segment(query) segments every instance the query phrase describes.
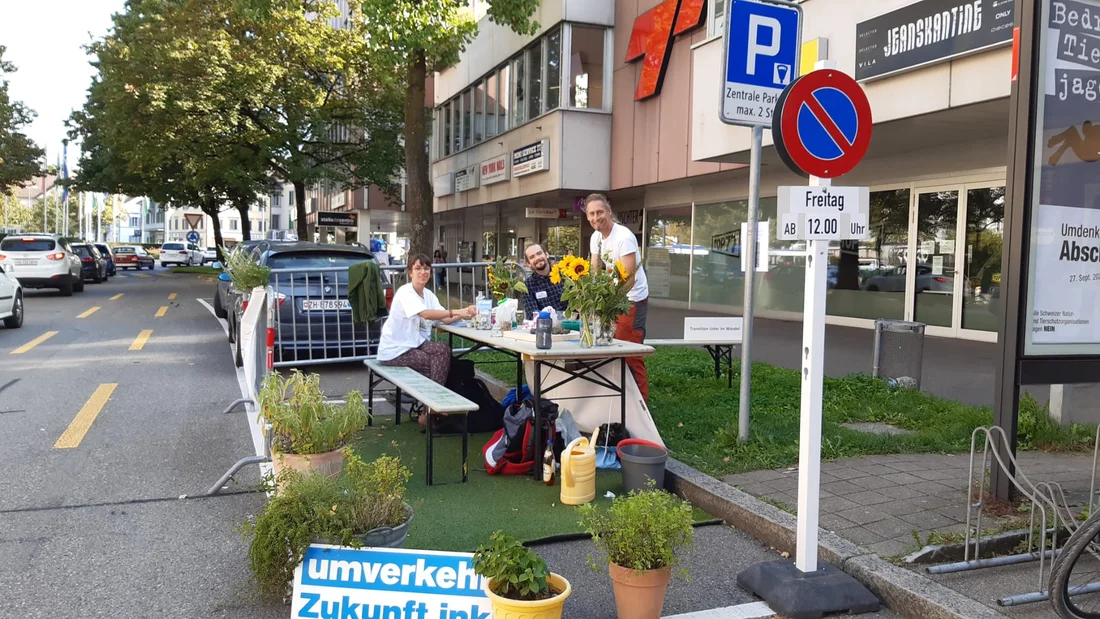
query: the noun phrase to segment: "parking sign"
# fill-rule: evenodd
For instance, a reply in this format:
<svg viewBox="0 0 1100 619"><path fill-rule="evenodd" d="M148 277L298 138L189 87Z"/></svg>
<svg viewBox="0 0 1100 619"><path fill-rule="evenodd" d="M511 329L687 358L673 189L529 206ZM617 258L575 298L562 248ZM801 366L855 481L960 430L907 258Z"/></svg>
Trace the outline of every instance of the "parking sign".
<svg viewBox="0 0 1100 619"><path fill-rule="evenodd" d="M801 42L801 7L786 0L728 0L726 15L725 57L720 117L725 124L771 127L775 103L783 90L797 75Z"/></svg>

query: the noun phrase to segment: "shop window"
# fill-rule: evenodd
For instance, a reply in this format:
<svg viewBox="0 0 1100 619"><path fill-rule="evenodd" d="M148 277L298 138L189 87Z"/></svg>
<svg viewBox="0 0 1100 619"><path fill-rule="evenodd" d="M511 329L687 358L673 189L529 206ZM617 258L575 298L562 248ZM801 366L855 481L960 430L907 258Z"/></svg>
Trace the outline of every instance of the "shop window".
<svg viewBox="0 0 1100 619"><path fill-rule="evenodd" d="M580 230L580 225L567 225L565 226L553 226L549 227L544 248L549 256L555 259L559 259L570 254L577 256L586 255L581 253Z"/></svg>
<svg viewBox="0 0 1100 619"><path fill-rule="evenodd" d="M502 134L509 129L509 125L510 95L511 91L509 77L511 74L511 70L510 66L505 66L500 71L498 75L499 90L498 105L498 114L497 118L498 126L498 134Z"/></svg>
<svg viewBox="0 0 1100 619"><path fill-rule="evenodd" d="M511 127L517 127L526 122L527 100L528 86L525 81L526 79L526 70L525 55L522 54L512 61L512 77L511 84L513 85L514 95L512 106L512 117Z"/></svg>
<svg viewBox="0 0 1100 619"><path fill-rule="evenodd" d="M499 133L497 117L499 105L498 75L496 71L490 74L485 82L486 95L485 104L485 137L489 138Z"/></svg>
<svg viewBox="0 0 1100 619"><path fill-rule="evenodd" d="M526 81L527 85L527 119L533 119L540 115L542 101L543 67L542 41L527 49L528 60Z"/></svg>
<svg viewBox="0 0 1100 619"><path fill-rule="evenodd" d="M953 305L955 278L961 275L956 269L956 241L959 201L959 191L920 192L917 197L917 260L908 260L909 266L916 269L914 284L914 320L930 326L952 327L953 321Z"/></svg>
<svg viewBox="0 0 1100 619"><path fill-rule="evenodd" d="M483 260L488 261L495 261L496 258L497 236L495 232L485 232L483 235Z"/></svg>
<svg viewBox="0 0 1100 619"><path fill-rule="evenodd" d="M592 109L603 109L604 55L606 32L603 28L572 26L571 31L571 49L569 89L569 105L573 107Z"/></svg>
<svg viewBox="0 0 1100 619"><path fill-rule="evenodd" d="M966 279L963 301L962 328L994 332L998 330L1001 311L1001 296L1002 254L1005 187L988 188L967 190L966 243L963 259Z"/></svg>
<svg viewBox="0 0 1100 619"><path fill-rule="evenodd" d="M486 93L485 81L481 80L477 84L473 94L474 99L473 116L473 145L483 141L485 135L486 107L485 101Z"/></svg>
<svg viewBox="0 0 1100 619"><path fill-rule="evenodd" d="M645 255L646 274L649 287L649 298L654 299L662 299L687 302L689 298L690 267L693 251L698 255L698 246L692 247L692 222L690 206L672 208L649 211L647 215L648 226L646 238Z"/></svg>
<svg viewBox="0 0 1100 619"><path fill-rule="evenodd" d="M831 242L827 282L829 290L827 300L827 314L835 316L869 319L902 319L904 315L906 276L909 232L910 189L898 189L870 193L869 232L867 238L859 241Z"/></svg>
<svg viewBox="0 0 1100 619"><path fill-rule="evenodd" d="M710 27L710 37L719 36L723 34L725 30L725 17L724 12L725 6L725 2L720 0L709 3L712 7L712 17Z"/></svg>
<svg viewBox="0 0 1100 619"><path fill-rule="evenodd" d="M555 110L560 106L561 98L561 31L560 27L549 34L547 38L546 55L546 100L545 111Z"/></svg>

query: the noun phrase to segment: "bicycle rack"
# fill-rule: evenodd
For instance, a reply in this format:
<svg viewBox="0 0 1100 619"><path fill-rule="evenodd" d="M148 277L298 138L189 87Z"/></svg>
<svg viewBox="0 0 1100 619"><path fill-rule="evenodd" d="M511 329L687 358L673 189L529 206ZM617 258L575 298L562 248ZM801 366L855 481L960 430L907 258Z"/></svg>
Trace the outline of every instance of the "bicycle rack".
<svg viewBox="0 0 1100 619"><path fill-rule="evenodd" d="M1030 593L1009 596L996 600L999 606L1015 606L1049 600L1048 581L1059 552L1058 545L1059 534L1064 529L1067 537L1077 530L1081 524L1066 498L1062 485L1054 482L1033 483L1023 471L1009 447L1009 440L1001 427L978 427L972 434L970 462L967 492L967 518L963 561L928 567L927 572L934 574L945 574L1039 561L1038 590ZM1031 514L1026 553L981 559L983 509L985 505L986 473L991 464L990 457L991 450L995 463L1006 473L1010 471L1007 460L1015 474L1008 476L1016 490L1031 503ZM1088 511L1091 515L1096 488L1097 466L1100 461L1100 428L1098 426L1094 444L1093 468L1090 481ZM1076 588L1071 594L1076 595L1100 591L1100 581ZM975 471L975 461L978 454L978 438L981 434L985 437L981 453L981 467ZM1036 544L1036 511L1041 515L1041 538ZM1100 554L1090 549L1091 553L1100 560ZM996 443L1001 449L990 449ZM1048 535L1051 543L1047 549Z"/></svg>

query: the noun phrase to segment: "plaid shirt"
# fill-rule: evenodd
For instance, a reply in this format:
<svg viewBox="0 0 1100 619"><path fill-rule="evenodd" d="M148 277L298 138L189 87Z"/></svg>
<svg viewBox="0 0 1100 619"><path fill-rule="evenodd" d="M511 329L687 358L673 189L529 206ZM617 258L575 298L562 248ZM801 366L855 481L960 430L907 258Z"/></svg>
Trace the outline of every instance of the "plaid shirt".
<svg viewBox="0 0 1100 619"><path fill-rule="evenodd" d="M529 292L525 296L525 319L530 319L532 314L540 311L545 307L550 306L559 311L566 311L567 303L562 302L561 297L565 285L561 283L556 285L551 282L549 276L543 276L536 272L533 272L524 280ZM545 296L539 299L535 296L540 292L546 292Z"/></svg>

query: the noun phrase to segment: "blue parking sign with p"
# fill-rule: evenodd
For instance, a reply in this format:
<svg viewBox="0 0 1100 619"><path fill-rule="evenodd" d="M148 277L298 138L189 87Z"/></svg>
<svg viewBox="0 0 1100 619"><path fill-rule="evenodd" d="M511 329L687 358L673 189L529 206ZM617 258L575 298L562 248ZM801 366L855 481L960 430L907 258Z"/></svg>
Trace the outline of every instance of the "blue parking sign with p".
<svg viewBox="0 0 1100 619"><path fill-rule="evenodd" d="M724 123L741 125L770 127L775 104L783 90L797 75L801 42L801 6L785 0L729 0L725 38L726 58L721 103L721 118Z"/></svg>

